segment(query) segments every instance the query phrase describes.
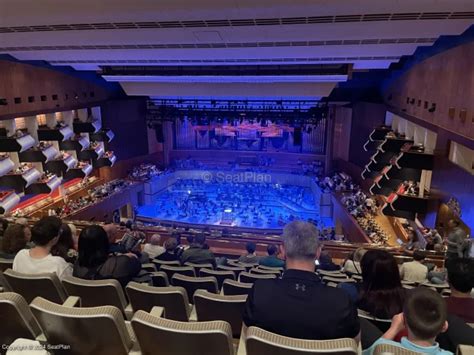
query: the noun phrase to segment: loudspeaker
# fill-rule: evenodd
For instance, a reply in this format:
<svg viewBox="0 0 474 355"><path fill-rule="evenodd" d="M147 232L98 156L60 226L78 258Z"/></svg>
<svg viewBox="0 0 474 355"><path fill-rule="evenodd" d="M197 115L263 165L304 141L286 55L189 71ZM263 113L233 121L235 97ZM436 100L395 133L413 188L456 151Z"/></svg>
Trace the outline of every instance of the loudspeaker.
<svg viewBox="0 0 474 355"><path fill-rule="evenodd" d="M302 143L302 128L300 127L296 127L294 128L293 141L293 145L296 146L300 146Z"/></svg>
<svg viewBox="0 0 474 355"><path fill-rule="evenodd" d="M164 143L163 126L162 124L155 124L154 127L156 140L160 143Z"/></svg>

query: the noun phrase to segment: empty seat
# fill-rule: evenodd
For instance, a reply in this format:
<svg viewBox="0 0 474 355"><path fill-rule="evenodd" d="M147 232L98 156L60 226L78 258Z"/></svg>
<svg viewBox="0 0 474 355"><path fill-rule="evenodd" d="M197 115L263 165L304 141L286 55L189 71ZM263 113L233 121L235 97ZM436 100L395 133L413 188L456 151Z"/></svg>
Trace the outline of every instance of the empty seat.
<svg viewBox="0 0 474 355"><path fill-rule="evenodd" d="M421 353L414 351L410 350L402 347L391 344L378 344L374 349L373 355L385 355L389 354L404 355L418 355Z"/></svg>
<svg viewBox="0 0 474 355"><path fill-rule="evenodd" d="M148 312L155 306L159 306L164 308L164 317L174 320L183 321L188 321L191 311L191 307L189 303L188 297L185 289L181 287L155 287L135 282L130 282L126 287L126 292L130 301L131 306L134 312L141 310Z"/></svg>
<svg viewBox="0 0 474 355"><path fill-rule="evenodd" d="M280 277L281 276L281 272L278 270L271 270L255 268L251 268L253 269L250 269L250 273L253 274L262 274L260 275L272 274L276 276L276 277Z"/></svg>
<svg viewBox="0 0 474 355"><path fill-rule="evenodd" d="M219 290L222 289L222 285L225 279L230 279L235 280L236 278L235 273L232 271L218 270L204 269L200 269L199 276L202 277L212 276L216 278L218 285Z"/></svg>
<svg viewBox="0 0 474 355"><path fill-rule="evenodd" d="M151 274L151 282L152 286L159 287L165 287L169 286L169 281L168 277L166 273L162 271L158 271Z"/></svg>
<svg viewBox="0 0 474 355"><path fill-rule="evenodd" d="M153 259L152 262L154 264L157 271L160 271L161 266L164 265L180 266L181 265L179 261L178 260L172 261L167 261L155 259Z"/></svg>
<svg viewBox="0 0 474 355"><path fill-rule="evenodd" d="M256 280L267 279L274 279L277 277L273 274L253 274L245 272L241 272L239 276L239 281L245 283L252 283L256 281Z"/></svg>
<svg viewBox="0 0 474 355"><path fill-rule="evenodd" d="M223 265L218 265L217 268L218 270L231 271L235 273L236 278L238 278L239 274L242 272L246 271L246 269L242 267L227 266Z"/></svg>
<svg viewBox="0 0 474 355"><path fill-rule="evenodd" d="M243 310L247 297L246 295L235 295L231 296L227 295L221 295L210 293L204 290L197 290L194 295L194 301L197 318L198 321L205 321L222 320L227 322L231 325L233 337L238 339L240 336L242 325L242 316Z"/></svg>
<svg viewBox="0 0 474 355"><path fill-rule="evenodd" d="M70 276L62 280L62 283L68 295L80 297L81 301L83 307L95 307L108 305L117 307L123 314L131 318L131 309L127 309L127 301L120 283L116 279L98 280L86 280Z"/></svg>
<svg viewBox="0 0 474 355"><path fill-rule="evenodd" d="M145 263L147 264L142 264L142 270L149 272L156 272L157 270L155 264L151 263Z"/></svg>
<svg viewBox="0 0 474 355"><path fill-rule="evenodd" d="M337 278L348 278L348 276L346 274L339 271L331 271L321 270L317 270L318 275L319 275L322 277L327 276Z"/></svg>
<svg viewBox="0 0 474 355"><path fill-rule="evenodd" d="M271 267L263 265L258 265L257 268L258 269L274 271L280 271L278 272L282 273L284 272L284 268L282 267Z"/></svg>
<svg viewBox="0 0 474 355"><path fill-rule="evenodd" d="M2 272L10 268L12 268L13 264L13 259L8 259L0 258L0 272Z"/></svg>
<svg viewBox="0 0 474 355"><path fill-rule="evenodd" d="M67 298L66 293L59 279L55 273L26 274L20 273L12 270L12 269L8 269L3 272L3 282L7 290L15 292L19 294L29 303L36 297L42 297L53 302L62 304Z"/></svg>
<svg viewBox="0 0 474 355"><path fill-rule="evenodd" d="M199 322L180 322L154 316L144 311L137 311L134 316L131 323L141 350L142 354L168 355L173 354L214 355L234 355L231 328L229 324L223 321Z"/></svg>
<svg viewBox="0 0 474 355"><path fill-rule="evenodd" d="M0 293L0 322L1 326L0 337L0 344L9 345L18 338L30 339L34 340L37 336L41 334L41 330L28 305L24 298L19 294L11 292L6 292L4 293Z"/></svg>
<svg viewBox="0 0 474 355"><path fill-rule="evenodd" d="M48 344L62 344L68 347L67 353L75 355L84 354L104 355L117 354L127 354L132 350L135 340L132 332L127 327L121 312L118 308L111 306L107 306L87 308L77 308L67 307L53 303L43 298L38 297L31 303L30 307L42 329Z"/></svg>
<svg viewBox="0 0 474 355"><path fill-rule="evenodd" d="M322 282L326 284L331 283L337 283L335 284L344 283L353 283L357 282L353 279L349 278L345 277L347 278L335 277L325 276L322 278Z"/></svg>
<svg viewBox="0 0 474 355"><path fill-rule="evenodd" d="M214 267L213 265L209 263L200 264L189 262L187 262L183 265L193 267L196 275L200 275L199 274L200 269L206 268L207 269L214 269Z"/></svg>
<svg viewBox="0 0 474 355"><path fill-rule="evenodd" d="M213 293L218 293L218 286L216 278L212 276L208 277L191 277L184 275L178 274L174 274L171 281L172 285L177 286L183 287L187 292L190 301L193 302L193 296L196 290L201 289L206 290Z"/></svg>
<svg viewBox="0 0 474 355"><path fill-rule="evenodd" d="M249 292L253 285L252 283L243 283L238 281L227 279L225 280L224 280L222 289L224 295L248 295Z"/></svg>
<svg viewBox="0 0 474 355"><path fill-rule="evenodd" d="M350 355L358 353L358 346L354 339L348 338L329 340L311 340L291 338L272 333L256 327L249 327L247 332L246 345L246 355L297 355L320 354L343 354Z"/></svg>
<svg viewBox="0 0 474 355"><path fill-rule="evenodd" d="M160 269L160 271L162 271L166 273L168 277L168 281L169 279L171 282L172 277L175 273L193 277L195 276L194 268L187 266L178 266L166 265L162 265Z"/></svg>

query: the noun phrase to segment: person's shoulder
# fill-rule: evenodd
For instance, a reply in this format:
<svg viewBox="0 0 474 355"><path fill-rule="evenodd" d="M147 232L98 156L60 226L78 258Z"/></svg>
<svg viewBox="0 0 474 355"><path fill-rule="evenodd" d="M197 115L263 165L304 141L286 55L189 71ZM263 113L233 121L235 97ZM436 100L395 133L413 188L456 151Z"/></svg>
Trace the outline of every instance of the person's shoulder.
<svg viewBox="0 0 474 355"><path fill-rule="evenodd" d="M16 254L14 258L15 260L23 258L30 257L29 254L29 250L27 249L23 249L21 250Z"/></svg>

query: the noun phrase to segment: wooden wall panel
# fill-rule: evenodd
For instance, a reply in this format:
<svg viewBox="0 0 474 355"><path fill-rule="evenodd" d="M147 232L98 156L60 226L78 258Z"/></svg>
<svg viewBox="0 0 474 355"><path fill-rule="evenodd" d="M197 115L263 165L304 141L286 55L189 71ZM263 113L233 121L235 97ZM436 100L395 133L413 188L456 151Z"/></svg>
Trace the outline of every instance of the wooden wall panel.
<svg viewBox="0 0 474 355"><path fill-rule="evenodd" d="M0 60L0 98L7 99L8 105L0 105L0 119L8 119L37 114L81 108L95 105L106 100L110 97L111 93L104 88L92 82L61 72L50 69L17 62L7 61ZM21 98L21 103L15 104L15 98ZM30 96L34 97L34 102L27 102ZM44 101L40 100L43 95L47 99ZM57 99L53 101L53 95L57 95Z"/></svg>

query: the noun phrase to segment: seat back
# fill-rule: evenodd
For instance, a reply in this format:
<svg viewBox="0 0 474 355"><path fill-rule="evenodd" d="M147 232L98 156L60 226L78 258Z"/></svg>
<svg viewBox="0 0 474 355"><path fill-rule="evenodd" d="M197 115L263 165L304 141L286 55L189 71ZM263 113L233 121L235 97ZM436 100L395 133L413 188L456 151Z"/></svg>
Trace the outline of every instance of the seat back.
<svg viewBox="0 0 474 355"><path fill-rule="evenodd" d="M180 266L181 265L179 261L178 260L168 261L153 259L152 262L154 264L157 271L160 271L161 266L166 265L176 266Z"/></svg>
<svg viewBox="0 0 474 355"><path fill-rule="evenodd" d="M1 326L0 337L0 344L9 345L19 338L24 338L33 340L42 332L28 305L24 298L19 294L11 292L6 292L4 293L0 293L0 322Z"/></svg>
<svg viewBox="0 0 474 355"><path fill-rule="evenodd" d="M236 278L238 278L239 274L242 272L246 271L246 269L242 267L228 266L222 265L218 265L217 268L218 270L231 271L235 273Z"/></svg>
<svg viewBox="0 0 474 355"><path fill-rule="evenodd" d="M12 269L8 269L3 272L3 281L7 289L19 294L29 303L36 297L42 297L53 302L61 304L66 300L66 294L62 286L60 281L55 273L25 274L14 271Z"/></svg>
<svg viewBox="0 0 474 355"><path fill-rule="evenodd" d="M264 275L276 275L274 276L279 277L281 276L281 272L278 270L270 270L257 268L253 268L249 270L251 274Z"/></svg>
<svg viewBox="0 0 474 355"><path fill-rule="evenodd" d="M245 283L252 283L256 281L256 280L265 279L275 279L277 275L273 274L253 274L246 272L241 272L239 276L239 281Z"/></svg>
<svg viewBox="0 0 474 355"><path fill-rule="evenodd" d="M323 277L322 278L322 282L326 284L331 283L337 283L335 284L344 283L355 283L357 282L353 279L349 278L335 277L325 276Z"/></svg>
<svg viewBox="0 0 474 355"><path fill-rule="evenodd" d="M247 271L254 267L258 266L258 263L246 263L232 260L228 260L227 263L229 265L234 267L238 267L245 268Z"/></svg>
<svg viewBox="0 0 474 355"><path fill-rule="evenodd" d="M201 277L205 277L212 276L216 278L218 285L219 290L222 289L222 285L225 279L228 279L235 280L235 275L233 271L217 270L213 270L205 268L201 269L200 268L199 275Z"/></svg>
<svg viewBox="0 0 474 355"><path fill-rule="evenodd" d="M185 289L181 287L155 287L130 281L126 287L126 292L133 310L135 312L139 310L150 312L153 306L159 306L164 308L164 316L168 319L183 321L188 321L190 312L188 297Z"/></svg>
<svg viewBox="0 0 474 355"><path fill-rule="evenodd" d="M384 355L388 354L405 355L412 355L421 354L418 352L414 351L398 346L391 344L380 344L376 346L375 347L373 353L375 355Z"/></svg>
<svg viewBox="0 0 474 355"><path fill-rule="evenodd" d="M178 274L174 274L171 283L175 286L179 286L184 288L187 292L190 301L193 303L193 297L195 292L199 289L203 289L208 291L212 293L218 293L218 286L216 278L212 276L208 277L191 277L184 275Z"/></svg>
<svg viewBox="0 0 474 355"><path fill-rule="evenodd" d="M67 307L53 303L43 298L37 297L30 305L32 311L39 323L49 344L63 344L69 347L66 352L73 355L86 354L104 355L119 354L127 355L133 344L127 330L123 316L119 309L113 306L109 306L86 308Z"/></svg>
<svg viewBox="0 0 474 355"><path fill-rule="evenodd" d="M193 267L185 266L161 265L160 271L162 271L166 273L168 277L168 281L172 279L172 277L175 273L193 277L195 276L194 268Z"/></svg>
<svg viewBox="0 0 474 355"><path fill-rule="evenodd" d="M239 295L229 296L210 293L204 290L197 290L194 295L194 302L198 321L205 321L222 320L227 322L231 325L232 331L233 338L239 338L240 336L242 325L242 316L247 297L246 295Z"/></svg>
<svg viewBox="0 0 474 355"><path fill-rule="evenodd" d="M341 278L345 279L349 277L344 273L340 271L331 271L321 270L317 270L317 272L320 277L324 277L327 276L333 278Z"/></svg>
<svg viewBox="0 0 474 355"><path fill-rule="evenodd" d="M247 355L297 355L320 354L341 354L350 355L358 353L358 346L354 339L348 338L329 340L309 340L292 338L279 335L266 331L257 327L250 327L247 332L246 347Z"/></svg>
<svg viewBox="0 0 474 355"><path fill-rule="evenodd" d="M127 303L124 293L120 284L117 280L113 279L101 280L86 280L70 276L61 281L69 296L80 296L82 307L95 307L108 305L117 307L124 314Z"/></svg>
<svg viewBox="0 0 474 355"><path fill-rule="evenodd" d="M158 287L165 287L169 286L169 281L168 277L166 273L162 271L158 271L151 274L151 281L153 286Z"/></svg>
<svg viewBox="0 0 474 355"><path fill-rule="evenodd" d="M10 268L12 268L13 264L13 259L8 259L0 258L0 272L2 272Z"/></svg>
<svg viewBox="0 0 474 355"><path fill-rule="evenodd" d="M201 264L189 262L187 262L183 265L193 267L196 275L199 275L199 271L204 268L208 269L212 269L214 268L212 264L208 263Z"/></svg>
<svg viewBox="0 0 474 355"><path fill-rule="evenodd" d="M279 271L281 273L285 272L283 267L272 267L263 265L259 265L258 264L257 269L266 270L275 271Z"/></svg>
<svg viewBox="0 0 474 355"><path fill-rule="evenodd" d="M248 295L249 292L253 285L252 283L243 283L238 281L227 279L223 281L223 286L222 288L224 295Z"/></svg>
<svg viewBox="0 0 474 355"><path fill-rule="evenodd" d="M456 355L470 355L474 354L474 346L466 345L459 345L457 349Z"/></svg>
<svg viewBox="0 0 474 355"><path fill-rule="evenodd" d="M143 311L137 311L131 322L139 344L142 354L149 354L163 355L176 354L211 355L234 355L231 328L229 324L223 321L201 322L180 322L153 316Z"/></svg>

